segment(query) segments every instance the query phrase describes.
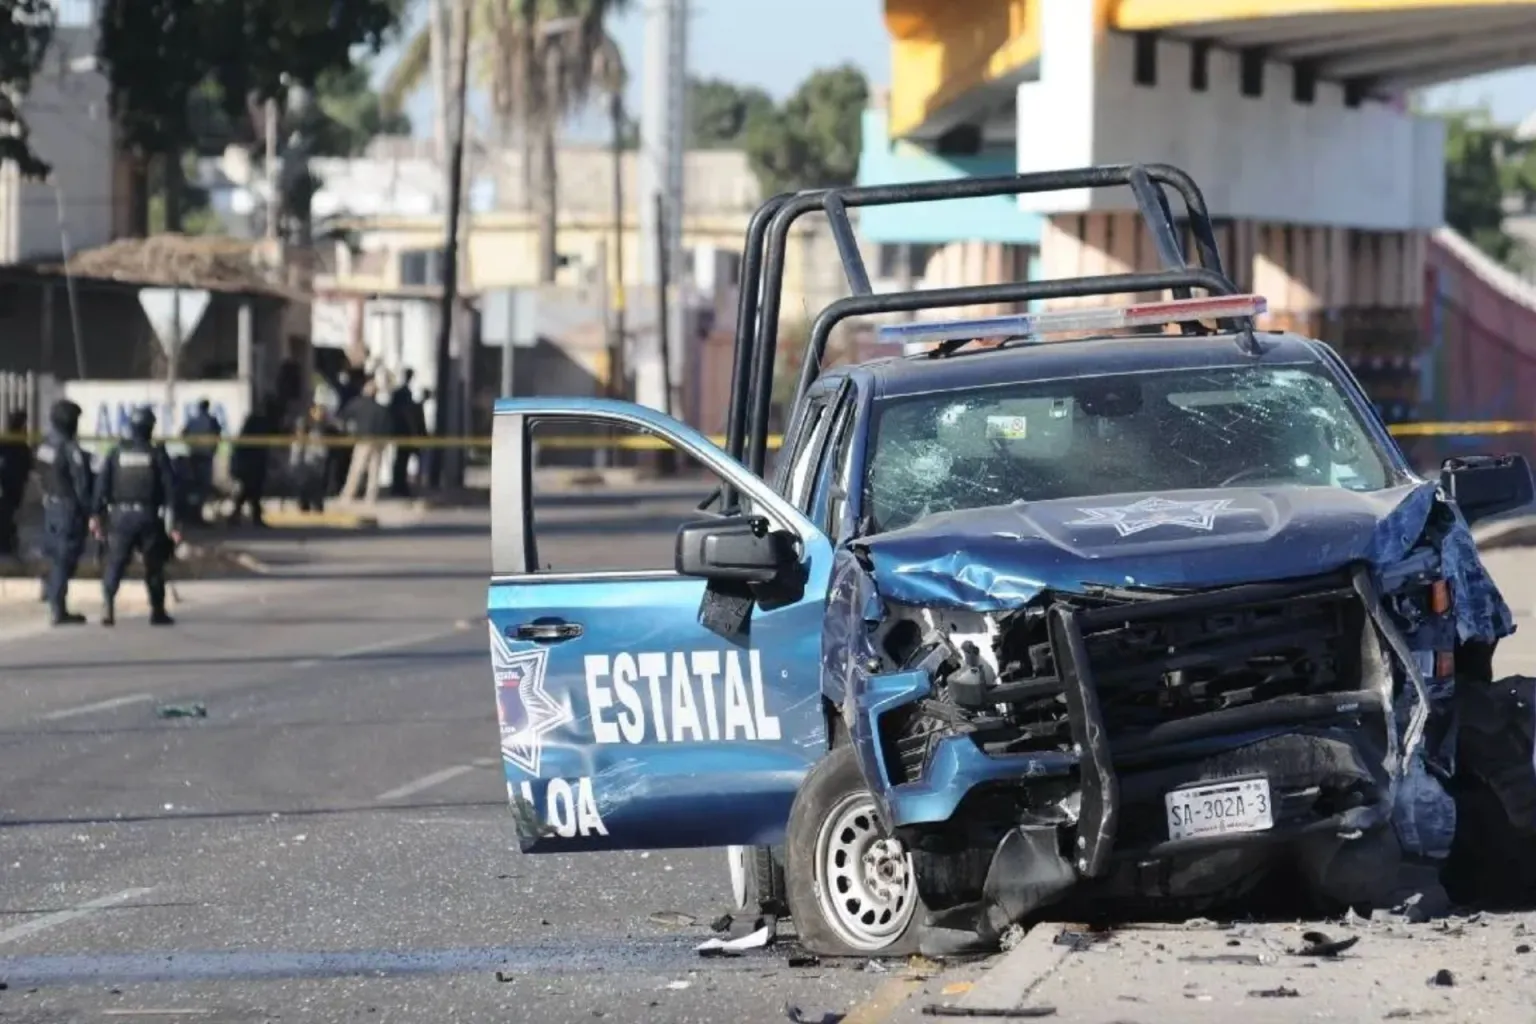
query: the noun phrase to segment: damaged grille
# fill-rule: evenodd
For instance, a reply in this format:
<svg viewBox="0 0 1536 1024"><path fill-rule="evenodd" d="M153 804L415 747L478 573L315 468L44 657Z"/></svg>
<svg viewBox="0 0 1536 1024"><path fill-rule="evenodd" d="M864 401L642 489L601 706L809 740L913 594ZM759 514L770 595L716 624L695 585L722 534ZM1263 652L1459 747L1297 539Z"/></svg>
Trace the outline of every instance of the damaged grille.
<svg viewBox="0 0 1536 1024"><path fill-rule="evenodd" d="M1184 598L1133 602L1096 609L1080 616L1084 646L1106 726L1112 736L1143 732L1171 721L1231 709L1284 696L1305 696L1353 690L1358 679L1359 639L1365 612L1353 588L1339 585L1287 594L1274 587L1242 587Z"/></svg>
<svg viewBox="0 0 1536 1024"><path fill-rule="evenodd" d="M1367 618L1364 603L1346 575L1278 583L1251 584L1199 592L1100 589L1089 595L1058 596L1050 605L1024 608L1004 619L995 644L996 672L980 664L972 644L955 645L931 632L920 643L910 630L904 638L904 663L934 666L935 696L882 717L881 730L888 776L897 784L917 779L936 739L965 732L990 755L1072 751L1074 736L1062 673L1064 664L1091 682L1107 737L1130 750L1143 740L1165 735L1175 723L1284 698L1304 698L1358 690L1361 678L1362 634ZM1075 663L1062 651L1049 623L1065 614L1071 617L1081 642Z"/></svg>

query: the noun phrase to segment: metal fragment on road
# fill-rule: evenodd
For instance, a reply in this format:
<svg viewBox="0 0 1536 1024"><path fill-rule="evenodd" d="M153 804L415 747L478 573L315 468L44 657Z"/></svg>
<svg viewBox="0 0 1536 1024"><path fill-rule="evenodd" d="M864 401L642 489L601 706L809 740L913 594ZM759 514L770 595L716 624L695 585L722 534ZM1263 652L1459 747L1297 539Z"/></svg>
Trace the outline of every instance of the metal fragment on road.
<svg viewBox="0 0 1536 1024"><path fill-rule="evenodd" d="M690 927L697 923L697 919L691 915L676 911L658 911L650 914L648 920L653 924L664 927L672 927L681 928Z"/></svg>
<svg viewBox="0 0 1536 1024"><path fill-rule="evenodd" d="M1359 935L1340 940L1334 940L1322 932L1310 931L1303 934L1302 938L1305 945L1297 949L1290 951L1292 955L1314 957L1333 958L1353 947L1360 941Z"/></svg>
<svg viewBox="0 0 1536 1024"><path fill-rule="evenodd" d="M770 923L753 932L738 938L723 940L717 937L709 939L694 948L702 956L710 956L727 955L753 949L766 948L775 938L775 926Z"/></svg>
<svg viewBox="0 0 1536 1024"><path fill-rule="evenodd" d="M1057 1009L1053 1006L1019 1007L966 1007L931 1004L923 1006L922 1012L923 1016L1011 1019L1037 1019L1056 1015Z"/></svg>
<svg viewBox="0 0 1536 1024"><path fill-rule="evenodd" d="M183 718L207 718L207 707L199 702L190 704L170 704L158 706L156 710L156 716L166 719Z"/></svg>

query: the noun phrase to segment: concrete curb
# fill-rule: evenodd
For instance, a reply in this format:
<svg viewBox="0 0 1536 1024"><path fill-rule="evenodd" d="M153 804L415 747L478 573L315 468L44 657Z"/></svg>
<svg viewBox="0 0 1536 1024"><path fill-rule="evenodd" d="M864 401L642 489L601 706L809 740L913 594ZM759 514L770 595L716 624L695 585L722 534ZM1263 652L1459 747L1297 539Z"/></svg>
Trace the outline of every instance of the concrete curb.
<svg viewBox="0 0 1536 1024"><path fill-rule="evenodd" d="M1074 953L1073 945L1058 945L1055 940L1062 930L1060 925L1040 924L1032 928L1014 948L989 964L984 974L957 1000L943 1000L939 1005L959 1010L957 1014L947 1015L941 1012L925 1014L925 1019L945 1021L975 1020L976 1011L1002 1009L1016 1010L1027 1005L1030 994Z"/></svg>

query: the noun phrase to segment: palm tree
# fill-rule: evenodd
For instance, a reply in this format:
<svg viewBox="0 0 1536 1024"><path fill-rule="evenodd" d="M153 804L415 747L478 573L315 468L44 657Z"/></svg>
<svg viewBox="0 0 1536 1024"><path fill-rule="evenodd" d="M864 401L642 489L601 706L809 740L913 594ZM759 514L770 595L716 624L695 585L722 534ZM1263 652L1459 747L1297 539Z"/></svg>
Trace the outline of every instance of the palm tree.
<svg viewBox="0 0 1536 1024"><path fill-rule="evenodd" d="M477 42L472 49L472 74L488 89L498 132L503 141L516 133L523 155L524 195L532 199L539 233L539 282L553 283L558 265L557 239L558 177L556 157L560 127L567 116L584 108L599 92L609 97L616 131L622 130L622 93L626 76L620 51L604 27L608 16L629 7L632 0L472 0L472 27ZM424 82L432 64L431 31L426 27L409 40L384 86L381 102L386 110L398 110L405 96Z"/></svg>

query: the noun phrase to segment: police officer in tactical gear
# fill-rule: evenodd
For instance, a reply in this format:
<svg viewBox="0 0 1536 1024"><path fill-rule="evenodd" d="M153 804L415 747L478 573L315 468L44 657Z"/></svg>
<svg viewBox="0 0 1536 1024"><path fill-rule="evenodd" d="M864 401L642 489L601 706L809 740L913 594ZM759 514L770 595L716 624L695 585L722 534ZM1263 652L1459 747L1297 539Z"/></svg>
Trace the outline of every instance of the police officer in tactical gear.
<svg viewBox="0 0 1536 1024"><path fill-rule="evenodd" d="M77 442L80 406L69 400L59 400L50 410L50 428L36 451L34 464L42 493L44 520L43 552L50 563L44 589L54 626L83 624L85 617L67 611L66 603L69 581L75 572L84 550L92 498L92 476L89 459Z"/></svg>
<svg viewBox="0 0 1536 1024"><path fill-rule="evenodd" d="M104 611L102 625L115 625L115 597L128 563L136 551L141 555L151 609L151 625L170 626L174 622L165 610L165 565L181 535L175 526L168 532L162 516L169 511L174 522L177 507L174 472L163 446L151 442L156 420L152 410L142 406L130 417L128 438L105 458L96 485L91 528L99 538L103 532L101 516L108 516L107 561L103 575Z"/></svg>

